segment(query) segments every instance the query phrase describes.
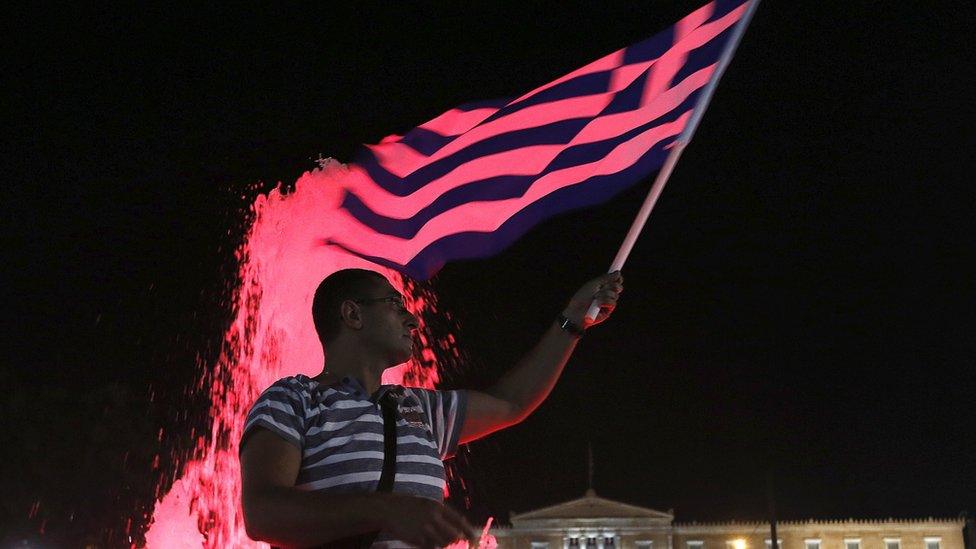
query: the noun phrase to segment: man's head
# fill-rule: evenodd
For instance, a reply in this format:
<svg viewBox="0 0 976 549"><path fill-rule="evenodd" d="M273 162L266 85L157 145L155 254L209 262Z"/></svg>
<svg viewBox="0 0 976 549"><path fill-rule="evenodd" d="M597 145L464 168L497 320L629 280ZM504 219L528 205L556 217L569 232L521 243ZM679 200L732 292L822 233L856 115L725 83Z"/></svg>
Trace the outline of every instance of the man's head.
<svg viewBox="0 0 976 549"><path fill-rule="evenodd" d="M327 351L329 345L341 337L364 347L364 351L380 353L392 361L391 366L409 360L413 342L412 331L417 328L417 319L404 308L402 295L379 273L362 269L346 269L331 274L320 283L315 293L312 305L313 320L321 342Z"/></svg>

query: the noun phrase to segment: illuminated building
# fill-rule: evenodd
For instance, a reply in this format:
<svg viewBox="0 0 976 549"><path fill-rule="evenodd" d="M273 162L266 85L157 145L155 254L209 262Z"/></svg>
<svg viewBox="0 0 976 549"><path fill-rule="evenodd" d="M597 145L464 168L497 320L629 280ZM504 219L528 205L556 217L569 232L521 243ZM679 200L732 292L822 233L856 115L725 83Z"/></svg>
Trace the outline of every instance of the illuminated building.
<svg viewBox="0 0 976 549"><path fill-rule="evenodd" d="M510 516L511 526L493 527L491 532L497 539L499 549L771 549L769 522L675 523L673 511L664 512L601 498L590 489L584 497L555 505ZM927 518L900 520L863 520L859 519L784 521L777 522L778 549L964 549L963 531L966 519Z"/></svg>

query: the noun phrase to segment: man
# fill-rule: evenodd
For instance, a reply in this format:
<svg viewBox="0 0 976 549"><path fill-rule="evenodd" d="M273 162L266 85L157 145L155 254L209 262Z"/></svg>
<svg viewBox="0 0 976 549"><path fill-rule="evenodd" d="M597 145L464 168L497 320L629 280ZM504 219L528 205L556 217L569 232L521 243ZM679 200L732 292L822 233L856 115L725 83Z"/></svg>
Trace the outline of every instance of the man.
<svg viewBox="0 0 976 549"><path fill-rule="evenodd" d="M444 473L442 460L451 456L459 443L467 443L526 419L550 393L584 329L605 320L615 307L623 282L620 272L604 275L583 285L535 347L487 391L436 391L380 385L382 371L410 359L418 320L403 306L403 298L381 274L353 268L332 274L319 285L313 301L313 318L326 355L324 370L313 378L301 375L283 378L262 394L249 414L241 445L244 520L249 537L283 546L310 546L343 540L345 544L392 548L412 545L422 547L443 546L472 535L472 528L462 516L443 504ZM391 492L377 491L384 460L384 417L379 402L396 410L395 474ZM601 312L592 324L585 324L584 315L594 300L600 304Z"/></svg>

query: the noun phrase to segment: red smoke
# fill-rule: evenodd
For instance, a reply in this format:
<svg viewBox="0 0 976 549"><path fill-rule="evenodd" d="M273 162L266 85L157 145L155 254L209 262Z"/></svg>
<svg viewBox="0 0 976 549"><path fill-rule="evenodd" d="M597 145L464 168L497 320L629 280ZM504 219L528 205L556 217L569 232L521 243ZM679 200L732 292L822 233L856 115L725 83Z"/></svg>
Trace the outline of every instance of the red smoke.
<svg viewBox="0 0 976 549"><path fill-rule="evenodd" d="M407 298L408 307L421 319L420 346L412 361L384 373L383 382L432 387L439 380L436 347L457 354L452 335L435 342L422 320L436 311L436 297L430 292L402 279L399 274L381 268L322 243L324 239L341 230L342 216L337 214L343 179L349 176L346 167L334 161L324 161L321 168L304 174L296 183L295 191L284 196L279 188L258 197L253 206L254 220L238 252L239 284L233 298L234 321L225 334L223 350L217 364L207 365L195 389L209 392L212 407L205 436L198 436L192 459L183 465L181 475L166 494L160 494L146 539L151 549L249 547L268 546L251 541L245 535L240 507L240 475L237 451L246 413L261 391L282 376L300 373L312 376L322 371L323 354L313 326L310 310L312 294L322 278L339 269L357 267L381 271Z"/></svg>

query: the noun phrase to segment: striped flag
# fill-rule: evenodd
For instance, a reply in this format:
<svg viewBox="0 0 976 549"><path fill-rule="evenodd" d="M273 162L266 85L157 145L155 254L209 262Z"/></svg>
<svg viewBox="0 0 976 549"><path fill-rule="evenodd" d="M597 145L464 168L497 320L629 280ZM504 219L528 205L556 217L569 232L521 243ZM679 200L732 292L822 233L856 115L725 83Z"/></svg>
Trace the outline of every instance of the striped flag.
<svg viewBox="0 0 976 549"><path fill-rule="evenodd" d="M487 256L500 252L540 221L560 213L602 203L661 168L670 149L691 118L704 89L716 73L719 61L749 3L742 0L716 0L687 15L672 27L647 40L608 55L517 98L468 104L451 110L401 136L391 136L375 145L367 145L350 167L340 211L345 220L325 242L419 280L431 278L447 261Z"/></svg>

